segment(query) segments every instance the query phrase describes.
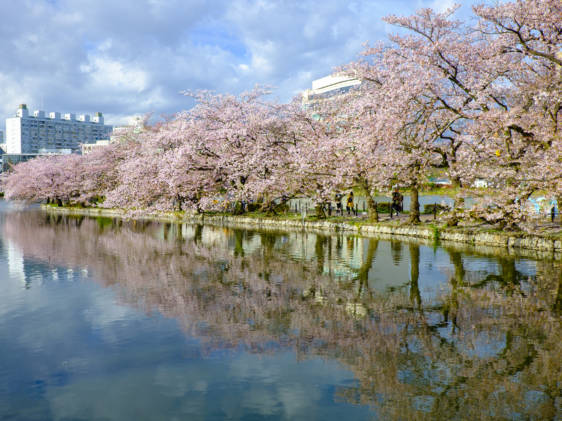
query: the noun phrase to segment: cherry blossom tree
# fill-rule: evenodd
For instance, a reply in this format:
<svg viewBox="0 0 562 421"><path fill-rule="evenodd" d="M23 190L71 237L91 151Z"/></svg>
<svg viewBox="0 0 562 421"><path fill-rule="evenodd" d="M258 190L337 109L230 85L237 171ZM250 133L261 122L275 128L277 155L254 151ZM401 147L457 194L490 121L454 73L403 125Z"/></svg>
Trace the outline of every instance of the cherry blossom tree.
<svg viewBox="0 0 562 421"><path fill-rule="evenodd" d="M463 184L460 176L463 166L459 161L459 152L466 141L466 126L471 123L481 110L481 105L477 99L486 86L497 77L496 72L482 71L485 67L483 63L490 54L484 42L469 31L463 23L452 18L457 6L440 13L427 9L421 9L415 15L408 17L388 16L385 21L408 31L406 35L394 35L390 37L391 43L368 48L362 53L366 58L348 66L348 72L370 83L364 83L364 98L371 101L373 109L379 110L372 115L387 129L380 132L389 134L384 141L392 152L385 154L384 166L389 169L395 182L410 189L412 193L411 222L419 222L419 211L418 192L432 169L445 170L456 186Z"/></svg>
<svg viewBox="0 0 562 421"><path fill-rule="evenodd" d="M562 73L560 69L562 45L562 5L556 0L528 0L505 3L495 6L479 6L473 8L479 19L478 32L487 39L496 53L494 64L503 74L490 88L491 93L486 99L489 109L480 116L471 133L475 143L465 158L469 164L467 176L487 178L492 181L495 188L492 197L488 194L481 203L490 205L493 209L480 209L484 218L490 220L501 220L503 224L516 224L526 217L525 201L535 192L544 191L549 196L558 198L558 204L562 203L561 191L562 163L560 129L562 121Z"/></svg>
<svg viewBox="0 0 562 421"><path fill-rule="evenodd" d="M560 137L562 98L562 7L558 0L520 0L474 8L478 23L472 26L453 18L458 5L440 13L426 8L409 17L388 16L384 21L401 29L400 35L392 35L388 43L366 48L362 59L342 67L341 71L363 81L358 89L317 102L314 110L303 109L298 99L287 105L266 100L268 91L260 87L237 96L207 92L185 93L195 98L195 107L139 132L131 131L119 142L88 155L42 158L18 165L2 182L7 198L40 201L44 200L143 210L224 210L228 203L232 212L244 212L244 203L259 203L263 211L273 211L291 197L307 196L317 204L317 215L324 216L324 206L336 192L360 186L365 193L371 221L379 220L373 197L377 191L397 186L411 190L410 223L420 223L418 194L432 172L444 172L461 190L449 223L456 226L462 214L506 226L519 227L529 216L527 200L539 191L562 204L562 143ZM462 198L467 195L476 199L476 207L465 213ZM476 180L486 179L491 187L483 190L473 187Z"/></svg>
<svg viewBox="0 0 562 421"><path fill-rule="evenodd" d="M290 192L311 198L316 205L316 214L320 217L325 217L325 207L333 198L336 192L348 189L353 186L353 181L349 176L347 163L344 150L349 147L349 140L347 136L346 123L341 120L341 98L320 103L314 105L314 109L302 108L299 103L294 102L290 111L290 120L287 130L288 137L296 140L296 146L289 157L289 166L290 171L285 179Z"/></svg>
<svg viewBox="0 0 562 421"><path fill-rule="evenodd" d="M373 197L380 188L387 185L389 177L384 167L385 154L389 152L388 144L384 142L385 138L385 132L389 129L383 124L383 119L378 117L381 108L375 105L381 97L379 89L368 89L364 86L350 90L347 94L340 94L316 104L317 110L322 116L321 122L325 129L331 129L327 136L318 140L326 145L322 155L325 167L324 174L329 177L324 181L331 190L355 186L360 188L365 193L369 220L378 222L378 214L376 204Z"/></svg>
<svg viewBox="0 0 562 421"><path fill-rule="evenodd" d="M238 97L231 95L218 95L207 92L185 93L195 97L197 105L194 109L178 117L191 129L189 140L182 149L183 156L188 157L195 166L189 169L201 172L205 192L212 200L214 195L225 195L226 200L236 202L261 201L267 206L275 199L281 196L285 187L279 179L286 173L291 151L296 142L287 136L286 128L289 117L287 107L263 100L268 90L257 88Z"/></svg>
<svg viewBox="0 0 562 421"><path fill-rule="evenodd" d="M394 168L394 179L412 190L412 209L411 222L418 222L417 192L431 169L444 169L457 186L470 187L476 178L484 178L492 181L499 191L479 201L480 215L490 220L511 223L522 218L528 212L522 205L531 194L539 189L550 190L559 183L560 162L558 134L560 107L560 75L558 54L560 50L560 4L552 1L522 1L494 7L478 7L474 9L482 19L477 30L451 18L456 7L439 14L426 8L409 17L386 17L387 22L407 30L407 35L390 36L391 44L369 48L363 53L367 58L346 67L349 73L369 83L363 83L362 101L371 102L373 119L378 119L391 135L385 139L384 132L378 135L392 152L384 155L381 168ZM542 162L546 171L538 172L532 167ZM459 219L454 215L451 221L455 225ZM471 190L470 194L474 196L481 192Z"/></svg>
<svg viewBox="0 0 562 421"><path fill-rule="evenodd" d="M4 187L6 198L33 201L52 201L59 204L72 202L77 200L81 194L83 177L88 176L82 171L80 157L76 155L41 157L14 166L13 171L6 178Z"/></svg>

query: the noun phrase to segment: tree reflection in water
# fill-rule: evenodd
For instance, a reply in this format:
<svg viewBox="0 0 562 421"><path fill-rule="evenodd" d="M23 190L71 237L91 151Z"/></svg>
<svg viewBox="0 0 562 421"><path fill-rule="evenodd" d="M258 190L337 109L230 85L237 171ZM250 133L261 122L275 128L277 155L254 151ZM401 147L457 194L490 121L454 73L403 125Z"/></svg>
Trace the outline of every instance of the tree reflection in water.
<svg viewBox="0 0 562 421"><path fill-rule="evenodd" d="M188 333L201 338L208 350L243 346L251 352L273 352L281 347L293 348L302 359L311 354L338 360L353 371L359 383L338 390L337 396L354 403L371 405L386 419L485 419L489 418L554 419L561 416L561 343L562 269L559 260L536 261L536 273L531 276L520 271L514 256L480 256L469 250L444 248L450 258L444 270L449 280L424 304L422 249L431 250L414 242L405 243L340 236L254 232L226 228L105 219L92 219L7 213L4 235L21 247L26 258L87 269L94 280L116 287L123 301L149 312L156 310L179 321ZM373 289L373 269L403 265L408 257L410 266L407 288L394 288L386 292ZM466 267L467 258L496 264L498 270ZM389 246L390 259L380 255L381 242Z"/></svg>

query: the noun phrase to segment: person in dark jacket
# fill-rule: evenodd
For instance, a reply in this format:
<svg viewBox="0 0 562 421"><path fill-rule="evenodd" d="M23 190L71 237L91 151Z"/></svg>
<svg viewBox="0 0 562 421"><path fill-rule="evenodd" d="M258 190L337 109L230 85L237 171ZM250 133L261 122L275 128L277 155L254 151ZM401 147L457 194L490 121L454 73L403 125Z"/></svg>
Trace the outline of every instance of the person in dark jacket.
<svg viewBox="0 0 562 421"><path fill-rule="evenodd" d="M336 205L336 214L343 216L342 197L343 196L339 193L336 193L335 197Z"/></svg>
<svg viewBox="0 0 562 421"><path fill-rule="evenodd" d="M392 210L397 214L404 211L403 210L403 196L398 190L398 188L395 188L392 194Z"/></svg>
<svg viewBox="0 0 562 421"><path fill-rule="evenodd" d="M346 208L348 216L349 216L351 211L353 211L353 199L354 201L353 191L349 193L346 205Z"/></svg>

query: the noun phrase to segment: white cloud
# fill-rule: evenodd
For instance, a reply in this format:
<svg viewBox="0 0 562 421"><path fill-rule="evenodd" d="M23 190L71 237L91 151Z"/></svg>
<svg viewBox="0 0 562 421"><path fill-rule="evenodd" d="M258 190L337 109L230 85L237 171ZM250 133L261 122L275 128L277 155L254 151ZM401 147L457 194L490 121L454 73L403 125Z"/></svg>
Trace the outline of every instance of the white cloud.
<svg viewBox="0 0 562 421"><path fill-rule="evenodd" d="M147 88L148 82L148 74L137 66L123 63L111 58L99 56L95 56L90 58L89 64L81 65L81 71L88 74L96 88L103 88L107 87L121 91L141 92Z"/></svg>
<svg viewBox="0 0 562 421"><path fill-rule="evenodd" d="M190 103L178 93L182 90L208 89L238 93L259 84L277 87L273 94L285 101L309 86L312 80L330 73L333 68L355 59L366 41L374 42L385 37L387 28L380 18L388 14L411 14L420 6L442 9L452 4L452 0L356 0L348 3L338 0L289 2L278 0L217 0L210 2L203 0L84 0L80 2L69 0L4 2L2 6L3 23L0 29L0 130L6 117L13 115L18 103L26 102L34 110L44 103L46 110L82 113L100 111L117 119L149 112L170 114L188 107ZM475 0L464 2L464 11Z"/></svg>
<svg viewBox="0 0 562 421"><path fill-rule="evenodd" d="M443 12L448 9L453 7L455 4L459 3L458 1L454 0L433 0L429 6L430 7L438 11Z"/></svg>

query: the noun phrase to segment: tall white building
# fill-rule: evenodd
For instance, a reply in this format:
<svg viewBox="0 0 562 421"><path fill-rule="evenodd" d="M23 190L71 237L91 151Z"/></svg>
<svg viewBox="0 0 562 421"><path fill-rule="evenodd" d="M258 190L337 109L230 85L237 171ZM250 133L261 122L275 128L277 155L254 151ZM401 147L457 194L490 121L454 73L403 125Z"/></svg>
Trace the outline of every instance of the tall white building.
<svg viewBox="0 0 562 421"><path fill-rule="evenodd" d="M314 104L332 97L346 93L361 84L361 81L355 78L342 74L334 74L312 81L312 89L305 90L302 95L302 103L305 108L309 108L314 106Z"/></svg>
<svg viewBox="0 0 562 421"><path fill-rule="evenodd" d="M57 112L50 112L47 117L44 111L34 111L33 115L30 115L26 105L22 104L17 111L16 117L6 119L6 142L8 154L51 153L58 153L69 150L76 152L80 150L80 144L93 143L101 139L108 139L112 131L112 126L105 125L102 113L97 112L91 120L89 115L81 115L76 118L75 114L67 113L62 115Z"/></svg>

